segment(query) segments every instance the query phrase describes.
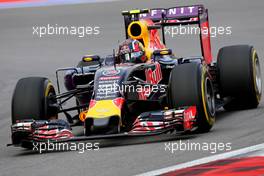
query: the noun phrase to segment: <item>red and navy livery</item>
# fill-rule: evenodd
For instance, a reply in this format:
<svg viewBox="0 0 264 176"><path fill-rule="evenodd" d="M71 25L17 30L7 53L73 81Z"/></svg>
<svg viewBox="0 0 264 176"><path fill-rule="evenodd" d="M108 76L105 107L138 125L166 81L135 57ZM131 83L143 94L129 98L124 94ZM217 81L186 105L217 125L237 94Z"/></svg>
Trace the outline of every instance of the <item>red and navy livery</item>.
<svg viewBox="0 0 264 176"><path fill-rule="evenodd" d="M255 49L249 45L239 45L223 47L219 50L217 62L213 62L211 50L210 33L201 32L209 29L208 10L201 5L179 7L123 11L122 14L124 18L126 39L138 40L144 47L144 51L147 59L145 63L125 63L120 61L115 53L103 58L97 55L85 55L77 66L72 68L64 68L56 70L57 84L57 92L48 78L38 77L23 78L17 82L12 101L12 144L25 146L24 143L49 140L54 142L73 141L131 136L157 135L169 132L183 133L190 132L209 132L215 123L216 110L222 107L227 110L234 110L256 108L260 102L262 89L259 59ZM200 36L201 56L193 57L184 57L176 56L166 45L164 27L178 25L198 25L201 31ZM84 126L84 136L74 136L70 128L79 125ZM64 84L67 91L62 93L59 78L60 72L65 72ZM72 98L76 99L76 105L71 107L64 107L65 103ZM67 121L58 119L58 113L64 114Z"/></svg>

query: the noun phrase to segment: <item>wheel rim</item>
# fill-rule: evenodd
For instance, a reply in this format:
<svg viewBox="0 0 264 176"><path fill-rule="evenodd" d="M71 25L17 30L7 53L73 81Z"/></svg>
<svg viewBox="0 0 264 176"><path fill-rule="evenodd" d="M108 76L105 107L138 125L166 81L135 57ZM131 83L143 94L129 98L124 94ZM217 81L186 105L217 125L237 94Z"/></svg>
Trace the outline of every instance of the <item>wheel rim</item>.
<svg viewBox="0 0 264 176"><path fill-rule="evenodd" d="M208 79L210 78L206 78L205 83L206 88L205 89L206 104L208 112L209 112L211 117L213 117L215 114L215 98L212 85L211 81Z"/></svg>
<svg viewBox="0 0 264 176"><path fill-rule="evenodd" d="M256 83L255 87L257 95L257 96L261 95L262 89L262 85L261 72L260 68L259 59L256 57L254 65L255 67L255 83Z"/></svg>
<svg viewBox="0 0 264 176"><path fill-rule="evenodd" d="M45 117L48 119L54 118L57 119L58 117L58 115L56 114L52 114L52 117L49 111L50 109L49 105L52 104L56 104L57 102L57 100L53 98L50 97L55 97L56 95L54 87L52 86L50 82L49 82L45 91Z"/></svg>

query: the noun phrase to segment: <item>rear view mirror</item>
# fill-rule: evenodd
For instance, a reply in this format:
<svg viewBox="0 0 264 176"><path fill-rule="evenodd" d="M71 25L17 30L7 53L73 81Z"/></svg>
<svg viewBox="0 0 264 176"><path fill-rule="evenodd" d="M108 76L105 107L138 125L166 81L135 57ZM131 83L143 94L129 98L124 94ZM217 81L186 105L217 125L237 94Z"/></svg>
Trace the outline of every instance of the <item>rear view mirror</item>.
<svg viewBox="0 0 264 176"><path fill-rule="evenodd" d="M102 65L100 56L96 55L85 55L79 63L77 67L80 67L82 69L82 73L84 73L84 71L83 67L92 66L97 66L101 67Z"/></svg>
<svg viewBox="0 0 264 176"><path fill-rule="evenodd" d="M167 55L171 55L172 54L172 50L170 49L164 49L160 50L155 50L153 53L154 56L160 56Z"/></svg>
<svg viewBox="0 0 264 176"><path fill-rule="evenodd" d="M100 62L100 56L96 55L85 55L82 59L83 62L91 62L95 61Z"/></svg>

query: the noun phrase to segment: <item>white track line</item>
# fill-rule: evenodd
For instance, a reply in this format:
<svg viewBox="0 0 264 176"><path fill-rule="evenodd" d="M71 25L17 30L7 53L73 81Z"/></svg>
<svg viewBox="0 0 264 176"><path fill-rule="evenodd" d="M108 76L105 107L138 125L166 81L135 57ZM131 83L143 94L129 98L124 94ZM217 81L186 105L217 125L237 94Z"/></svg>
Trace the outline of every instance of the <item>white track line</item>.
<svg viewBox="0 0 264 176"><path fill-rule="evenodd" d="M215 155L199 159L193 161L180 164L168 167L161 169L156 170L144 173L135 176L154 176L159 175L173 171L177 170L194 166L207 163L218 160L220 160L233 157L244 154L257 151L258 150L264 149L264 143L262 144L256 145L233 151Z"/></svg>

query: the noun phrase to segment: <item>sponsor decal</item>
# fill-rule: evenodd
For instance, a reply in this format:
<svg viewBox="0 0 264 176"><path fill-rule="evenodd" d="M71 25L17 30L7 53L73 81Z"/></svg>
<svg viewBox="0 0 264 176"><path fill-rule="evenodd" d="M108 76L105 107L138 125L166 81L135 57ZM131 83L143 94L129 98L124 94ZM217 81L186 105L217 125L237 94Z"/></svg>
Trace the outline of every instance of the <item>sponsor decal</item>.
<svg viewBox="0 0 264 176"><path fill-rule="evenodd" d="M161 18L162 16L162 14L164 14L169 18L173 18L185 16L197 16L198 14L199 6L187 6L185 7L177 7L166 9L152 9L149 14L140 14L140 18Z"/></svg>
<svg viewBox="0 0 264 176"><path fill-rule="evenodd" d="M101 73L105 76L116 76L117 75L122 71L118 70L106 70Z"/></svg>
<svg viewBox="0 0 264 176"><path fill-rule="evenodd" d="M193 123L195 120L196 115L197 111L196 106L192 106L190 107L184 111L184 128L185 130L189 130L193 128Z"/></svg>
<svg viewBox="0 0 264 176"><path fill-rule="evenodd" d="M110 112L110 110L105 108L99 108L95 110L96 112L101 113L105 113Z"/></svg>
<svg viewBox="0 0 264 176"><path fill-rule="evenodd" d="M150 68L149 68L145 70L146 82L150 84L158 84L162 79L162 74L161 67L159 63L155 63L155 69L153 70Z"/></svg>
<svg viewBox="0 0 264 176"><path fill-rule="evenodd" d="M155 63L155 68L153 71L152 68L149 68L145 70L146 82L146 83L153 84L154 84L154 85L159 83L162 79L162 74L161 67L159 63ZM140 100L145 100L150 96L151 92L153 92L152 88L149 86L150 87L145 87L140 91L138 91L138 96Z"/></svg>
<svg viewBox="0 0 264 176"><path fill-rule="evenodd" d="M116 80L120 79L120 76L110 76L108 77L100 77L99 81L100 80Z"/></svg>

